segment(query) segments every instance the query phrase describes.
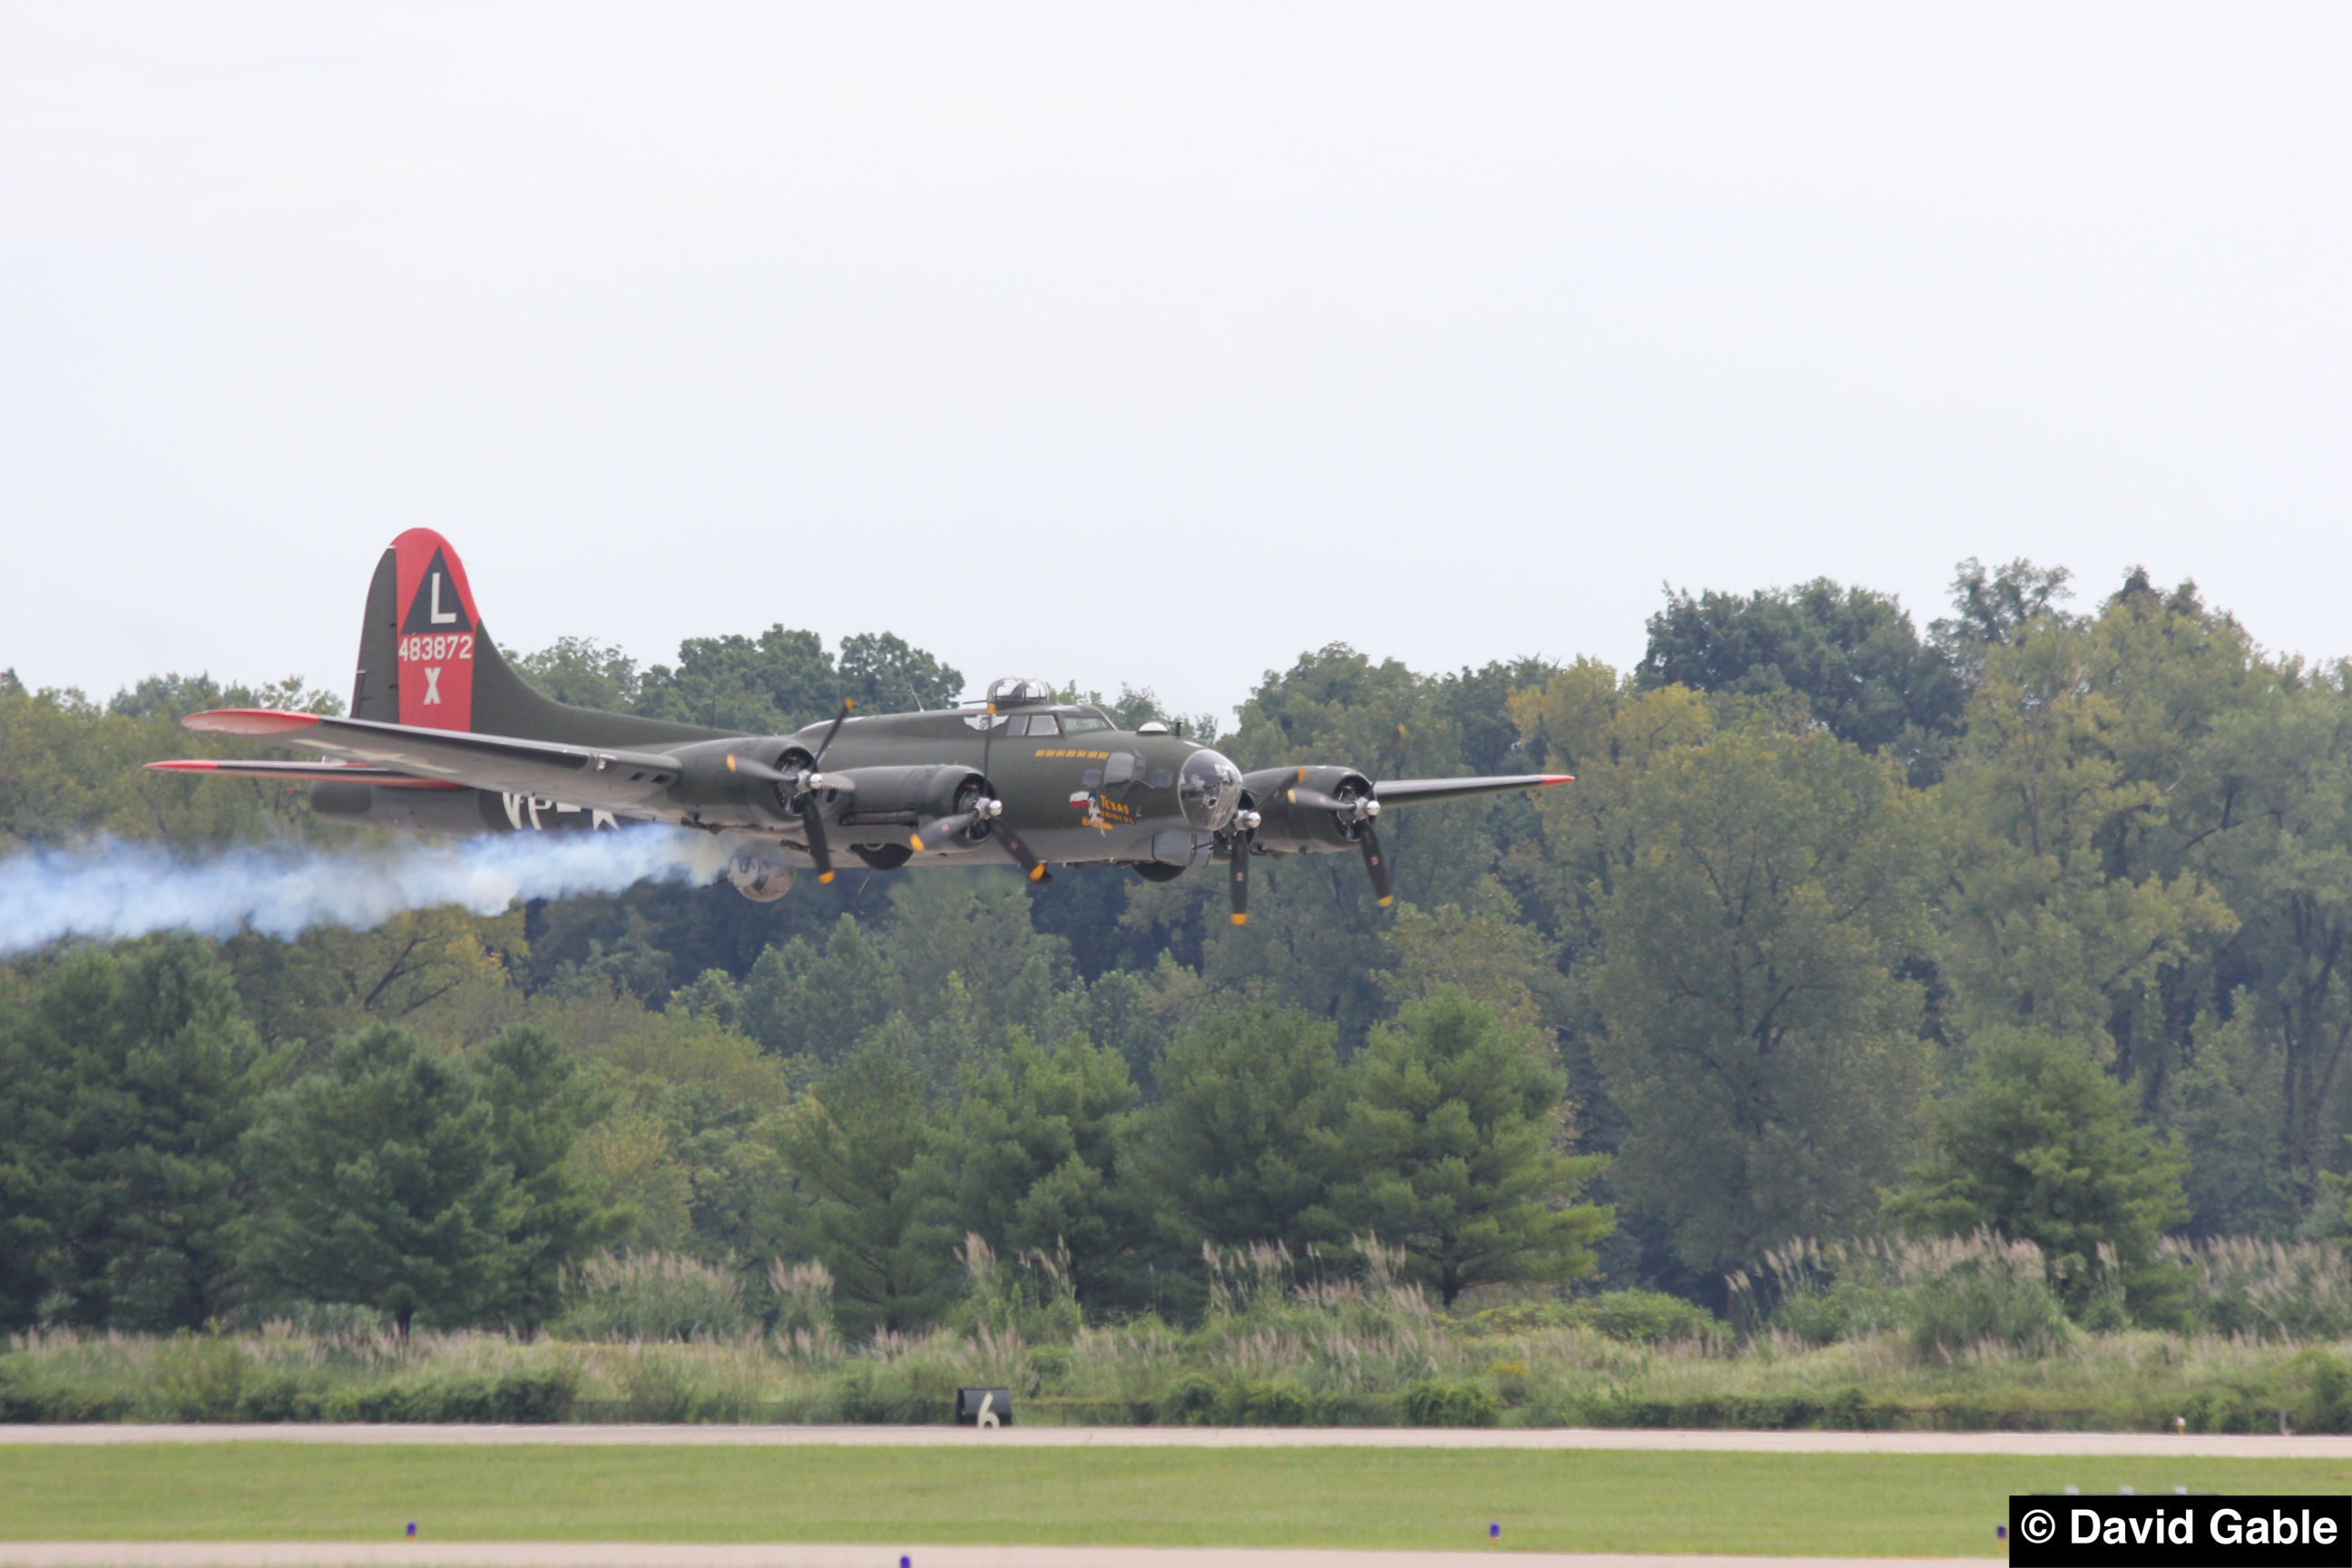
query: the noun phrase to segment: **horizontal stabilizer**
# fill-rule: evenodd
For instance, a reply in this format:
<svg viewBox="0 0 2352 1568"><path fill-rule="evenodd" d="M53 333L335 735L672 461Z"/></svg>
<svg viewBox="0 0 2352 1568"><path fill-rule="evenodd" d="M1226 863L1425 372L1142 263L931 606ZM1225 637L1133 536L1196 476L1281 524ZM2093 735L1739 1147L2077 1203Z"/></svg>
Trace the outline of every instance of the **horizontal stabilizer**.
<svg viewBox="0 0 2352 1568"><path fill-rule="evenodd" d="M152 762L144 765L148 770L176 773L194 773L277 780L289 783L326 782L365 784L380 787L434 789L454 789L465 786L445 780L418 778L388 767L346 763L220 759L190 759Z"/></svg>
<svg viewBox="0 0 2352 1568"><path fill-rule="evenodd" d="M682 763L668 754L574 745L334 716L262 710L217 710L193 714L181 721L188 730L277 741L425 780L505 793L560 798L578 805L619 809L635 806L661 794L678 775Z"/></svg>

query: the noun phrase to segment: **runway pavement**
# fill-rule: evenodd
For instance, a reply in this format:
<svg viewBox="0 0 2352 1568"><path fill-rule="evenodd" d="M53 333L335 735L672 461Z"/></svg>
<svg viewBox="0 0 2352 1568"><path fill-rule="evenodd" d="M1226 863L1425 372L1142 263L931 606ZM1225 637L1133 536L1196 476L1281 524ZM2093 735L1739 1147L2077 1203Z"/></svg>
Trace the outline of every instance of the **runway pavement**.
<svg viewBox="0 0 2352 1568"><path fill-rule="evenodd" d="M1992 1568L2004 1559L1902 1559L1422 1552L987 1546L702 1545L655 1543L193 1542L0 1542L0 1568L1480 1568L1506 1563L1512 1568Z"/></svg>
<svg viewBox="0 0 2352 1568"><path fill-rule="evenodd" d="M247 1442L383 1445L778 1446L918 1447L989 1445L1001 1447L1391 1447L2092 1457L2334 1458L2352 1462L2352 1436L2200 1435L2050 1432L1968 1433L1549 1428L1528 1429L1088 1426L1016 1426L992 1430L951 1426L757 1426L109 1425L0 1426L0 1446Z"/></svg>

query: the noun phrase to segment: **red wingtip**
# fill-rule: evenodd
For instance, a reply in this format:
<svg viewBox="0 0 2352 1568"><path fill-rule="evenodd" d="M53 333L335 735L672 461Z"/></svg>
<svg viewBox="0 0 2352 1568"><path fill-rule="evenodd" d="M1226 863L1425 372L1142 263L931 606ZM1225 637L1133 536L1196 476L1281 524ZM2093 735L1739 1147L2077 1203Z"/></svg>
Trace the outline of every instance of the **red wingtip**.
<svg viewBox="0 0 2352 1568"><path fill-rule="evenodd" d="M1575 781L1575 776L1569 774L1559 774L1558 775L1542 775L1541 788Z"/></svg>
<svg viewBox="0 0 2352 1568"><path fill-rule="evenodd" d="M192 731L248 736L267 736L289 732L320 723L322 715L268 710L239 709L209 710L189 715L182 720L183 727Z"/></svg>
<svg viewBox="0 0 2352 1568"><path fill-rule="evenodd" d="M152 771L216 772L219 764L214 760L197 759L194 760L173 760L152 762L143 766Z"/></svg>

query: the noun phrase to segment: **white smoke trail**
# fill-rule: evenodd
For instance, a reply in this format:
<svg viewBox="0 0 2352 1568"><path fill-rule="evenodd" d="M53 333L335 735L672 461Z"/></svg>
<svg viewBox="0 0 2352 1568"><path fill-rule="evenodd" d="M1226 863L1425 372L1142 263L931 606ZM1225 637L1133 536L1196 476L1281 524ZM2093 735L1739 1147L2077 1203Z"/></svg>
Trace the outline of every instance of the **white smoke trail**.
<svg viewBox="0 0 2352 1568"><path fill-rule="evenodd" d="M527 833L409 846L372 853L287 847L242 847L204 858L182 858L154 845L110 840L70 849L37 848L0 859L0 956L22 952L68 936L120 940L176 928L218 938L247 928L284 939L322 923L366 930L402 911L450 904L485 917L501 912L518 900L618 891L645 879L709 880L726 865L726 854L712 837L661 826L637 826L615 832Z"/></svg>

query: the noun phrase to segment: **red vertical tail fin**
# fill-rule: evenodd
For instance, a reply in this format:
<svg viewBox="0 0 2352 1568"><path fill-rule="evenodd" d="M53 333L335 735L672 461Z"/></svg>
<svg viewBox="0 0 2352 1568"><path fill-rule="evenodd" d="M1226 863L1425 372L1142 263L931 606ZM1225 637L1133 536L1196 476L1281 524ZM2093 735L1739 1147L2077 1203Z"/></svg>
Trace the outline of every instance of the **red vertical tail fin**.
<svg viewBox="0 0 2352 1568"><path fill-rule="evenodd" d="M480 621L463 564L456 551L435 531L420 528L403 532L384 552L371 584L352 710L354 717L467 731L474 728L474 679L484 645Z"/></svg>

